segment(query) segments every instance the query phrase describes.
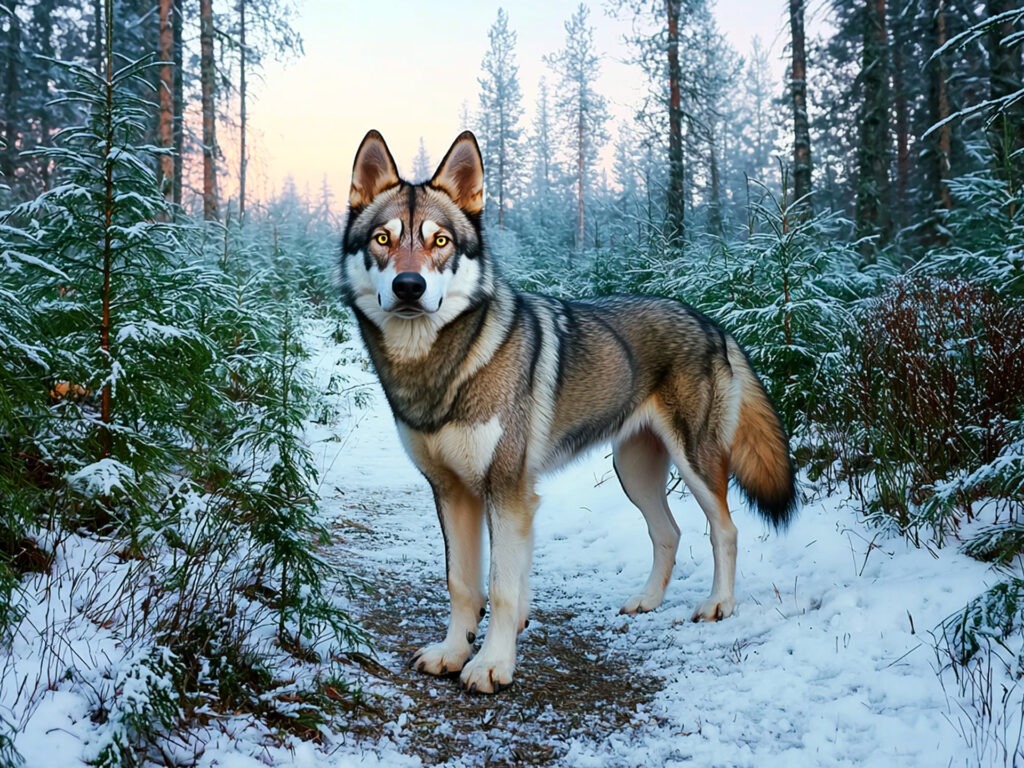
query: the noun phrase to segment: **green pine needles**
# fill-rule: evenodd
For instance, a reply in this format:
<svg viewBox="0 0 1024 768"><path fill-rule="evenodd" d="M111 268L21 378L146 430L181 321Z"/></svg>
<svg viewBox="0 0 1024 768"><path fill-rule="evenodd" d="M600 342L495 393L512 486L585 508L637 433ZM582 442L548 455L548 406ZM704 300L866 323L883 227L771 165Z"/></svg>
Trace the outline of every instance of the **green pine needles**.
<svg viewBox="0 0 1024 768"><path fill-rule="evenodd" d="M42 632L47 670L92 693L92 715L103 736L88 755L99 766L139 765L172 734L188 729L201 713L251 712L281 730L307 730L331 718L317 680L328 680L334 692L345 683L332 661L364 640L344 610L349 582L324 564L316 552L329 536L317 513L317 468L301 432L304 419L320 408L300 340L330 282L333 235L294 223L286 211L268 212L266 221L217 229L199 226L166 205L153 172L155 149L141 143L152 62L141 60L101 74L65 63L78 86L61 98L88 120L59 134L56 147L43 150L59 179L50 192L0 215L0 351L4 376L0 412L0 641L35 636L38 615L61 619ZM85 657L61 635L82 621L100 627L108 645ZM3 710L32 706L32 685L2 701ZM0 756L13 749L0 726ZM309 670L296 684L295 664Z"/></svg>

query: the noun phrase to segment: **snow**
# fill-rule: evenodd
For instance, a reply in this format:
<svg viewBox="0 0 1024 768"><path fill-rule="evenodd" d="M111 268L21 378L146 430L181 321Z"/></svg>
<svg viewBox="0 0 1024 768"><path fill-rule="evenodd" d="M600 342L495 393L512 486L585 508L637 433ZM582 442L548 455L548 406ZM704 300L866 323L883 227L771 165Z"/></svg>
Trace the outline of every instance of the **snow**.
<svg viewBox="0 0 1024 768"><path fill-rule="evenodd" d="M961 719L967 707L948 673L941 675L934 630L996 579L989 569L952 548L919 549L866 526L854 504L841 497L808 499L789 531L774 534L745 509L739 496L731 500L740 534L736 615L717 624L692 624L688 617L710 588L713 558L703 515L691 498L674 495L670 502L683 537L665 604L650 614L620 617L619 605L645 582L652 550L640 513L630 506L615 479L606 450L598 450L541 483L532 583L533 601L548 616L593 629L594 647L583 651L597 663L611 655L632 659L661 686L636 717L637 729L602 741L581 733L561 734L559 766L904 766L973 765L985 760ZM341 417L335 425L307 424L321 468L321 510L329 525L351 515L357 502L375 510L373 545L361 549L353 538L345 546L368 566L384 565L416 584L427 574L443 574L444 552L430 491L401 448L385 401L356 344L333 346L322 327L310 340L319 382L325 386L339 374L371 395L362 409L336 398ZM339 734L320 744L271 744L258 726L230 722L206 729L187 750L203 768L417 766L423 763L403 749L406 727L401 715L372 741ZM75 764L96 747L97 739L85 699L55 677L30 706L9 685L32 673L32 643L21 637L4 666L0 714L20 726L15 742L28 768ZM115 675L120 648L107 637L73 639L66 658L107 656ZM114 487L122 477L121 468L93 465L80 480ZM381 647L380 658L396 675L413 675L394 648ZM374 682L372 693L401 697L389 682ZM447 605L436 604L437 637L443 635ZM467 696L453 686L438 685L438 697ZM525 634L552 629L535 620ZM501 736L482 728L478 743ZM468 757L445 765L480 765ZM516 697L515 687L498 696Z"/></svg>
<svg viewBox="0 0 1024 768"><path fill-rule="evenodd" d="M683 534L676 569L664 604L657 611L631 618L617 615L622 602L645 582L651 563L651 545L640 513L631 507L615 480L607 450L598 450L541 483L532 584L534 604L575 615L572 621L604 626L605 647L593 653L642 651L645 670L664 680L664 688L655 696L646 733L595 744L584 735L570 738L565 765L889 766L961 765L975 760L974 753L949 722L952 703L940 677L931 631L995 579L987 567L948 547L940 550L920 549L864 526L855 507L840 497L808 501L787 533L773 534L735 498L730 500L740 532L736 615L718 624L692 624L688 617L710 589L713 559L704 517L692 498L675 497L670 503ZM402 452L383 396L368 373L353 369L348 373L374 389L373 401L364 412L355 412L352 433L323 483L343 487L348 496L362 493L379 505L401 498L392 515L375 516L375 525L390 524L389 546L362 554L395 568L404 566L412 579L430 569L443 574L443 547L428 487ZM446 604L436 606L439 639L446 623ZM327 348L321 366L330 368L335 352Z"/></svg>
<svg viewBox="0 0 1024 768"><path fill-rule="evenodd" d="M159 323L149 320L145 320L141 322L128 323L120 327L116 336L116 343L121 344L129 340L134 341L143 341L149 339L162 339L166 340L189 337L191 333L179 327Z"/></svg>
<svg viewBox="0 0 1024 768"><path fill-rule="evenodd" d="M71 487L80 488L83 492L97 496L109 496L116 490L124 490L126 484L132 484L135 480L134 473L131 468L112 458L103 458L84 467L68 476L67 480Z"/></svg>

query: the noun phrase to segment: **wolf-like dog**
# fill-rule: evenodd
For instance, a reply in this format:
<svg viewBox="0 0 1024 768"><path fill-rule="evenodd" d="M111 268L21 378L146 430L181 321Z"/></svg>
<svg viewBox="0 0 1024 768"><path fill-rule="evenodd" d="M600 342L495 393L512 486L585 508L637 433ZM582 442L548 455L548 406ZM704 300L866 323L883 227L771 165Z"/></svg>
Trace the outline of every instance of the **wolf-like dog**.
<svg viewBox="0 0 1024 768"><path fill-rule="evenodd" d="M459 135L429 181L413 185L401 179L391 153L378 131L367 133L354 160L342 259L343 296L352 310L394 416L403 446L431 486L444 538L451 615L444 640L419 649L410 665L433 676L459 673L465 690L491 694L513 683L517 637L527 623L537 479L597 443L612 441L615 471L627 496L645 517L653 547L653 566L646 584L621 607L628 614L653 610L663 601L681 535L665 499L669 463L673 463L708 519L715 566L711 594L693 613L694 621L715 621L733 614L737 534L726 499L730 474L763 517L777 528L788 523L796 507L794 472L785 431L765 391L737 342L703 314L674 300L633 296L567 301L517 291L500 276L489 258L482 229L484 169L477 141L470 131ZM489 585L485 595L481 563L484 522L490 538ZM489 627L478 653L470 658L488 599L491 609Z"/></svg>

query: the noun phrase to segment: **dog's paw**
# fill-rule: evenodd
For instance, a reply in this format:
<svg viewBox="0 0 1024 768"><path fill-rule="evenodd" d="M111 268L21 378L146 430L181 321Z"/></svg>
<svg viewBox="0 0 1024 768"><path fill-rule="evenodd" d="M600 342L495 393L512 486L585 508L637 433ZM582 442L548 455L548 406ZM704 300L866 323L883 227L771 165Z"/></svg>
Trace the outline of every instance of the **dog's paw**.
<svg viewBox="0 0 1024 768"><path fill-rule="evenodd" d="M632 615L649 612L654 610L662 603L663 595L657 595L643 593L632 596L628 599L619 611L620 615Z"/></svg>
<svg viewBox="0 0 1024 768"><path fill-rule="evenodd" d="M497 693L512 685L515 665L514 659L491 659L485 658L483 653L480 653L464 666L460 677L463 688L470 693L492 694Z"/></svg>
<svg viewBox="0 0 1024 768"><path fill-rule="evenodd" d="M423 647L414 654L410 662L409 666L417 671L436 676L443 676L459 672L463 667L471 652L471 647L468 642L457 647L445 642L440 642Z"/></svg>
<svg viewBox="0 0 1024 768"><path fill-rule="evenodd" d="M721 598L713 596L701 604L695 611L692 616L692 622L712 622L721 620L731 616L735 608L735 600L732 596Z"/></svg>

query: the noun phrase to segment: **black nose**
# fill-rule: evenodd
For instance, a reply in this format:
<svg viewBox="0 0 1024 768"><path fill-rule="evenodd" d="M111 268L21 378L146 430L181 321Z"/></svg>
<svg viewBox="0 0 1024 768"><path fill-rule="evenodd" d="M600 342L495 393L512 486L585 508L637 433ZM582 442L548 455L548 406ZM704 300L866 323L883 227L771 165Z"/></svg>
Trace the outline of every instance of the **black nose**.
<svg viewBox="0 0 1024 768"><path fill-rule="evenodd" d="M395 295L401 302L411 303L417 301L424 293L426 289L426 282L420 273L413 272L402 272L395 277L392 284L392 288Z"/></svg>

